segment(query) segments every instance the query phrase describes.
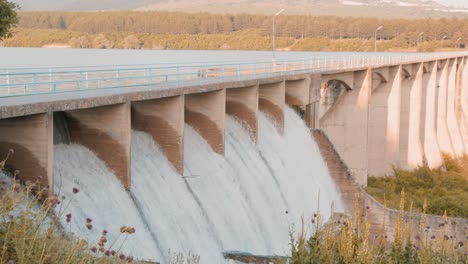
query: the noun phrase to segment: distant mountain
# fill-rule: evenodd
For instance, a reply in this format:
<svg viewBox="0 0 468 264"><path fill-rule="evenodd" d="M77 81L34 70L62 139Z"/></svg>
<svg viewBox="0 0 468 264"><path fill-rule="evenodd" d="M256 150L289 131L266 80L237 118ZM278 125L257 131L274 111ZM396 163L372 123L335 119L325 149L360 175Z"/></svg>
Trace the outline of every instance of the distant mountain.
<svg viewBox="0 0 468 264"><path fill-rule="evenodd" d="M111 10L156 10L190 12L236 13L248 13L271 14L282 8L287 8L286 14L334 15L341 16L394 17L429 17L468 16L468 9L458 8L458 9L447 7L433 0L12 0L21 5L23 11L43 11L47 10L54 11L88 11Z"/></svg>

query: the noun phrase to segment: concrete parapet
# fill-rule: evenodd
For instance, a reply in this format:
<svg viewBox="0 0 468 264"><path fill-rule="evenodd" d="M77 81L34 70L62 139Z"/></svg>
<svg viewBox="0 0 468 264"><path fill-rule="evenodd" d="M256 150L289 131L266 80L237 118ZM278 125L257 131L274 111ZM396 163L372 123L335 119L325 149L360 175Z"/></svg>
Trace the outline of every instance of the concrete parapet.
<svg viewBox="0 0 468 264"><path fill-rule="evenodd" d="M310 94L311 78L307 78L300 80L296 80L286 81L285 86L285 91L286 95L285 96L286 104L290 105L291 106L306 106L310 101Z"/></svg>
<svg viewBox="0 0 468 264"><path fill-rule="evenodd" d="M258 124L259 95L259 87L257 84L256 86L237 88L226 89L226 113L235 117L241 121L249 131L252 139L257 140Z"/></svg>
<svg viewBox="0 0 468 264"><path fill-rule="evenodd" d="M373 84L374 88L370 99L369 110L369 117L368 136L369 140L368 145L368 153L369 175L378 176L390 175L393 173L392 166L398 165L399 159L399 141L400 109L400 102L402 75L400 65L383 69L385 73L385 82L380 77L372 81L378 84Z"/></svg>
<svg viewBox="0 0 468 264"><path fill-rule="evenodd" d="M282 132L284 128L284 116L285 94L285 82L285 81L267 84L261 84L259 87L259 109L264 112L273 119L277 126L280 132Z"/></svg>
<svg viewBox="0 0 468 264"><path fill-rule="evenodd" d="M367 147L368 141L367 135L368 129L368 106L372 84L372 70L360 71L354 73L353 82L353 89L344 91L337 99L332 108L330 108L320 120L320 127L330 139L333 144L340 155L349 167L354 176L358 179L360 185L367 185L368 161Z"/></svg>
<svg viewBox="0 0 468 264"><path fill-rule="evenodd" d="M184 118L184 96L166 97L165 98L141 101L132 102L132 124L133 128L150 134L155 142L159 145L166 155L168 159L181 175L183 172L183 152Z"/></svg>
<svg viewBox="0 0 468 264"><path fill-rule="evenodd" d="M198 93L185 95L185 122L191 126L205 139L215 152L224 155L224 127L226 107L226 89L213 91L202 93Z"/></svg>
<svg viewBox="0 0 468 264"><path fill-rule="evenodd" d="M65 112L69 130L71 142L81 144L95 152L101 160L103 160L121 181L125 188L129 188L131 179L130 174L130 156L131 134L131 122L130 103L75 110Z"/></svg>
<svg viewBox="0 0 468 264"><path fill-rule="evenodd" d="M54 157L53 146L53 115L50 113L39 114L5 119L0 120L0 160L8 154L10 149L14 151L9 157L4 167L13 173L16 169L20 171L19 178L23 181L39 182L43 187L49 186L49 194L53 193L53 161ZM39 181L38 176L44 177Z"/></svg>

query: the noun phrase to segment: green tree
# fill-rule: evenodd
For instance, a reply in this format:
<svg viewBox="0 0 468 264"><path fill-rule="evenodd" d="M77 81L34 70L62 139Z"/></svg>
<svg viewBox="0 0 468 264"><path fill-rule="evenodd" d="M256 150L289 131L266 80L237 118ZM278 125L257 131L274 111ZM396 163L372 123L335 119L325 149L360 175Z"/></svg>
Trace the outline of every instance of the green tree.
<svg viewBox="0 0 468 264"><path fill-rule="evenodd" d="M17 4L10 2L6 0L0 0L0 40L7 38L12 36L12 28L15 27L18 22L18 17L16 11L19 7Z"/></svg>

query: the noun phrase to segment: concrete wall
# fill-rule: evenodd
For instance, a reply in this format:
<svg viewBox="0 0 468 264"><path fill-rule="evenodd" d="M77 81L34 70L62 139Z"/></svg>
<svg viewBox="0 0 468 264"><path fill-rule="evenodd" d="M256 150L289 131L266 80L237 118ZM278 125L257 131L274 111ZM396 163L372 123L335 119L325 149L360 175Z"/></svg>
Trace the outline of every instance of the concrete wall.
<svg viewBox="0 0 468 264"><path fill-rule="evenodd" d="M282 132L284 128L284 116L285 94L285 82L283 81L281 82L264 84L260 84L259 89L259 109L267 114L276 124L280 132Z"/></svg>
<svg viewBox="0 0 468 264"><path fill-rule="evenodd" d="M257 85L255 86L239 88L232 88L226 90L226 113L235 117L240 120L249 131L252 139L257 140L258 124L259 95L259 86Z"/></svg>
<svg viewBox="0 0 468 264"><path fill-rule="evenodd" d="M4 167L13 173L16 169L20 171L19 178L23 181L29 181L34 182L38 181L38 175L43 177L39 182L42 188L49 186L50 193L53 193L53 160L54 156L53 147L53 115L48 113L34 115L4 119L0 120L0 161L6 157L10 149L14 150L14 154L10 155Z"/></svg>
<svg viewBox="0 0 468 264"><path fill-rule="evenodd" d="M95 152L101 160L103 160L121 181L126 188L129 188L131 179L130 174L130 156L131 134L131 118L130 103L121 104L69 111L65 112L68 124L71 142L83 145Z"/></svg>
<svg viewBox="0 0 468 264"><path fill-rule="evenodd" d="M224 155L224 127L226 107L226 89L203 93L191 94L185 95L185 122L191 126L205 139L215 152Z"/></svg>
<svg viewBox="0 0 468 264"><path fill-rule="evenodd" d="M368 106L371 92L372 82L372 70L354 72L352 90L347 90L340 96L331 109L326 112L320 120L320 127L332 141L337 151L349 167L352 173L357 179L361 185L367 185L368 163L368 150L367 146L368 142L367 132L368 128Z"/></svg>
<svg viewBox="0 0 468 264"><path fill-rule="evenodd" d="M166 156L179 173L183 174L183 149L184 127L184 96L166 97L165 98L133 102L132 103L132 124L133 128L150 134L155 142L159 145L166 155Z"/></svg>

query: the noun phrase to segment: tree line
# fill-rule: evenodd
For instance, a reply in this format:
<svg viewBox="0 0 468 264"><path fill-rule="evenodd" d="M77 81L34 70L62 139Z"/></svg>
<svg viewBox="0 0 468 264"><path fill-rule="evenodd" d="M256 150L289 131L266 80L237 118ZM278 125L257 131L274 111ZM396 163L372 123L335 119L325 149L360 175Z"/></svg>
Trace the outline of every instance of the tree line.
<svg viewBox="0 0 468 264"><path fill-rule="evenodd" d="M226 14L162 12L144 12L120 11L113 12L19 12L19 26L24 28L39 29L59 29L90 34L126 32L162 35L168 35L223 34L251 29L255 29L263 36L271 36L272 16L243 14L230 15ZM462 42L468 39L468 18L436 19L427 18L423 19L390 19L339 17L328 16L324 17L304 16L277 16L276 21L277 36L297 39L308 38L351 39L373 40L376 27L383 26L382 30L378 32L378 39L392 40L396 38L410 45L414 45L420 33L425 32L421 40L426 41L435 41L444 39L458 40Z"/></svg>

